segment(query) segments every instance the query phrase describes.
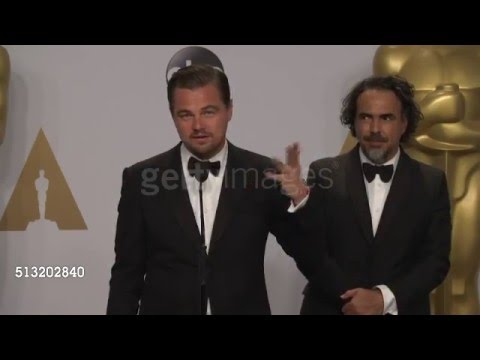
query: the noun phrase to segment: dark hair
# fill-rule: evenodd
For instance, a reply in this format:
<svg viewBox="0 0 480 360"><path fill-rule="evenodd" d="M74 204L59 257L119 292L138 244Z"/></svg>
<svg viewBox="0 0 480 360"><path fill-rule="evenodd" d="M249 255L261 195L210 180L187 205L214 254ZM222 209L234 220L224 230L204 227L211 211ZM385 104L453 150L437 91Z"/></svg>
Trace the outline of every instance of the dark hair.
<svg viewBox="0 0 480 360"><path fill-rule="evenodd" d="M218 88L223 103L228 107L231 103L230 87L228 79L224 72L208 65L203 65L197 64L195 65L191 65L181 69L174 73L168 83L167 92L168 100L171 113L173 110L173 96L175 89L181 88L193 90L213 83Z"/></svg>
<svg viewBox="0 0 480 360"><path fill-rule="evenodd" d="M357 101L359 97L364 91L373 89L380 90L392 91L400 101L402 106L402 112L408 123L406 130L400 140L402 142L407 142L416 129L419 122L423 119L423 115L418 105L414 99L414 86L404 79L398 76L372 76L358 83L344 99L342 103L341 120L342 124L349 128L353 136L356 136L355 128L354 124L357 111Z"/></svg>

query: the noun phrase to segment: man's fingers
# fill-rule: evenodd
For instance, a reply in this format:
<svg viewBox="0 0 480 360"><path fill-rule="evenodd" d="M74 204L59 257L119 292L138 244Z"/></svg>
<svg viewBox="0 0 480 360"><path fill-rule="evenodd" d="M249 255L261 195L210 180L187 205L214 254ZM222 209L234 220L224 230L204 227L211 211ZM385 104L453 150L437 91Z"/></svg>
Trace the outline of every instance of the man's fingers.
<svg viewBox="0 0 480 360"><path fill-rule="evenodd" d="M348 299L352 298L358 291L358 289L352 289L345 292L345 293L341 295L341 298L345 300Z"/></svg>
<svg viewBox="0 0 480 360"><path fill-rule="evenodd" d="M290 166L296 168L300 167L300 149L299 144L300 143L296 142L294 144L290 145L286 148L286 163Z"/></svg>
<svg viewBox="0 0 480 360"><path fill-rule="evenodd" d="M353 304L349 303L346 303L342 308L342 310L341 310L344 315L352 315L354 312L354 308Z"/></svg>

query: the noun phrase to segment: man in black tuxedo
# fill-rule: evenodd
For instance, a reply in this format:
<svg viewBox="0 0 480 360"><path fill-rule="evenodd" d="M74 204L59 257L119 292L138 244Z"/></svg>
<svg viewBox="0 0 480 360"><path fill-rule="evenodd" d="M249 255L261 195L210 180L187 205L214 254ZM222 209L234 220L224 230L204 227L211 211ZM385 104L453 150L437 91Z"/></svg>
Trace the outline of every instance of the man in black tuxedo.
<svg viewBox="0 0 480 360"><path fill-rule="evenodd" d="M288 181L282 193L277 183L265 174L275 166L270 159L235 146L226 140L227 127L232 115L232 105L228 80L223 72L208 66L193 65L180 70L173 75L168 85L168 99L172 116L181 141L174 149L124 169L115 243L115 262L112 268L107 314L271 314L264 276L264 255L268 233L273 233L286 252L296 258L300 256L295 246L297 231L291 224L289 212L295 212L296 200L305 196L301 191L288 190ZM290 181L291 189L304 187L295 186L296 178Z"/></svg>
<svg viewBox="0 0 480 360"><path fill-rule="evenodd" d="M333 158L325 158L312 163L309 170L310 195L300 203L303 207L296 213L308 235L303 244L309 247L316 258L317 266L313 273L307 274L309 282L305 290L301 314L430 314L429 294L445 279L450 267L451 229L450 204L445 174L439 170L414 160L405 153L400 144L408 140L423 116L414 100L413 86L399 77L371 77L357 84L344 100L341 119L360 143L349 153Z"/></svg>

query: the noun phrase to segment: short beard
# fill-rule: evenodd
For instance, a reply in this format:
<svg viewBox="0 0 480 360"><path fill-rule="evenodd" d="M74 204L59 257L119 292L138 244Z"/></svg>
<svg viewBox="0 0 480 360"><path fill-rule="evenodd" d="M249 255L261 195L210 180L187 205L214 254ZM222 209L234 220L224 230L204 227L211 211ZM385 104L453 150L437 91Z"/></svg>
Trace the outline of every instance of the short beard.
<svg viewBox="0 0 480 360"><path fill-rule="evenodd" d="M375 164L378 165L385 163L388 155L388 151L383 149L371 149L364 151L364 152L367 158Z"/></svg>

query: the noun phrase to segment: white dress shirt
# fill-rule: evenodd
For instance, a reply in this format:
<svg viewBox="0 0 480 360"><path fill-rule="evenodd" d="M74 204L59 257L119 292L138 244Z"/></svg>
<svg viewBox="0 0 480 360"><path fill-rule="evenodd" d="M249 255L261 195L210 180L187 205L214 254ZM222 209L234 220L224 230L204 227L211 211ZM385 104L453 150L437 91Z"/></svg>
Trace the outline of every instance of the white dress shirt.
<svg viewBox="0 0 480 360"><path fill-rule="evenodd" d="M220 170L218 176L214 176L210 172L208 177L202 185L204 214L205 236L205 241L208 253L213 226L222 186L228 153L228 147L226 142L225 145L221 151L207 161L213 162L220 161ZM200 199L199 194L200 184L194 177L189 175L188 166L188 162L191 156L200 160L195 156L182 144L181 147L181 158L183 171L185 175L185 179L190 201L195 217L199 232L201 232L201 218Z"/></svg>
<svg viewBox="0 0 480 360"><path fill-rule="evenodd" d="M373 235L375 236L376 234L386 200L390 190L391 184L393 180L400 156L400 149L398 149L396 155L390 160L382 165L394 165L394 172L392 178L389 182L385 183L381 180L378 173L370 184L364 176L364 181L368 198L372 224ZM381 291L384 302L384 314L398 315L398 310L395 297L391 290L385 285L379 285L375 287ZM368 159L360 148L360 159L362 164L366 162L370 164L375 165Z"/></svg>
<svg viewBox="0 0 480 360"><path fill-rule="evenodd" d="M213 162L220 161L220 168L218 176L209 173L208 177L202 185L202 191L205 233L205 244L208 252L215 218L223 181L228 154L228 143L226 142L221 151L207 161ZM181 148L181 155L182 167L190 201L197 225L200 233L201 231L201 219L200 198L199 194L200 184L193 176L190 176L188 169L188 164L190 157L199 158L195 156L182 143ZM207 314L211 315L210 301L208 301Z"/></svg>

